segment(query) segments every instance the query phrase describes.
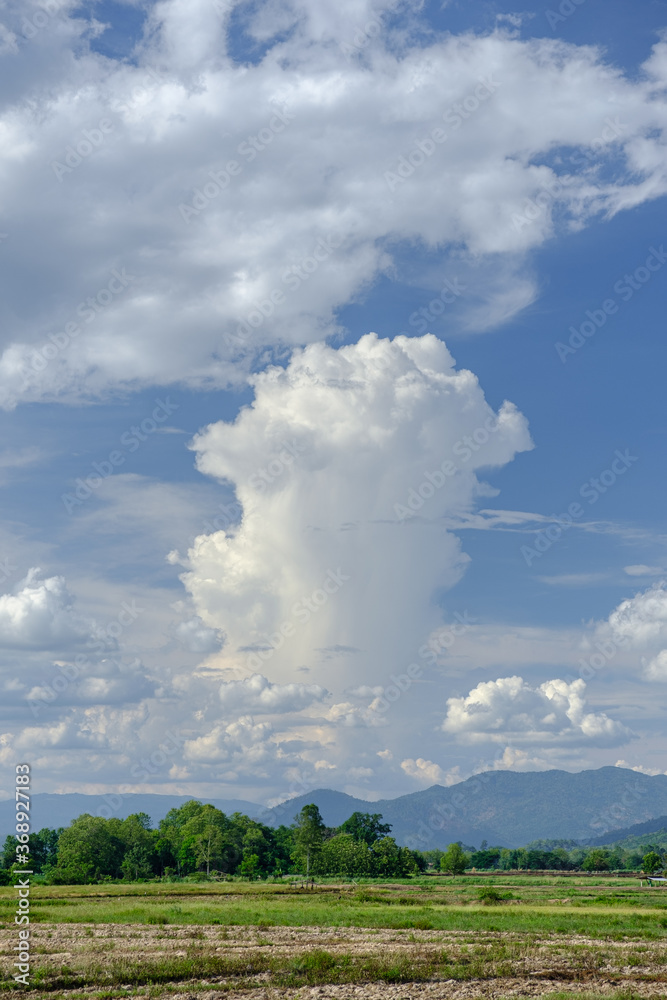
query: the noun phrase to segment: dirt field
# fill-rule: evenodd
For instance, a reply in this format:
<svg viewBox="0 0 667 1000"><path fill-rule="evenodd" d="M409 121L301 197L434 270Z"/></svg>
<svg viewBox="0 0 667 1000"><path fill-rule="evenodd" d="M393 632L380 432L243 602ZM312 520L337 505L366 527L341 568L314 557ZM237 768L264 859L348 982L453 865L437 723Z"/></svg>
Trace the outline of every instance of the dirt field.
<svg viewBox="0 0 667 1000"><path fill-rule="evenodd" d="M167 996L172 1000L209 1000L239 998L337 998L343 1000L370 998L464 998L587 994L667 998L667 956L660 941L615 940L553 935L544 940L523 934L454 932L450 931L304 927L175 926L58 924L41 923L32 927L31 994L63 997L118 996ZM405 972L414 967L421 982L365 982L364 964L379 960ZM9 967L16 934L7 926L0 931L0 953ZM169 963L196 961L201 974L189 977L181 972L169 980ZM340 979L339 969L346 969L342 982L312 984L319 962L332 980ZM163 981L156 982L150 970L164 969ZM6 997L18 994L5 983ZM455 978L446 978L447 970L454 970Z"/></svg>

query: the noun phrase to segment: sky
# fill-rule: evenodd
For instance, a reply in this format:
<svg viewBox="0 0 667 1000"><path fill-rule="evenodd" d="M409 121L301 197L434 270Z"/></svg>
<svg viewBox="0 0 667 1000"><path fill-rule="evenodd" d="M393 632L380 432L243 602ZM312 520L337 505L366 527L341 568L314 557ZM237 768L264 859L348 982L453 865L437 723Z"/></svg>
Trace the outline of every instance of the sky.
<svg viewBox="0 0 667 1000"><path fill-rule="evenodd" d="M132 0L113 2L6 0L1 5L0 444L0 797L11 793L15 763L30 762L35 792L137 792L244 799L269 805L322 786L373 800L460 781L481 770L583 770L611 765L665 774L667 658L667 525L665 521L664 291L667 274L667 0L535 0L526 4L363 0Z"/></svg>

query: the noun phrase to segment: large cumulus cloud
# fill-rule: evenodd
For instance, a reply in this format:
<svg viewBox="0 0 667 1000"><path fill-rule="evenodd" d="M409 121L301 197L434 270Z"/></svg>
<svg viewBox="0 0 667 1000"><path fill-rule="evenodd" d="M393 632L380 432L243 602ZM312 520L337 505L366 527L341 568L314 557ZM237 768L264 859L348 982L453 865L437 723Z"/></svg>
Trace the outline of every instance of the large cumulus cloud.
<svg viewBox="0 0 667 1000"><path fill-rule="evenodd" d="M456 370L447 348L433 336L389 342L368 334L356 345L336 349L320 344L296 351L286 369L275 367L255 377L255 401L232 423L211 424L193 442L200 471L233 484L244 515L236 530L199 536L188 555L183 579L205 624L224 630L229 639L218 661L243 676L261 671L272 680L291 681L296 667L315 672L326 663L327 686L342 693L348 685L388 683L391 672L408 664L441 618L433 599L436 587L450 587L459 579L466 561L457 538L440 525L440 518L451 509L469 509L483 488L475 472L482 467L502 466L531 445L525 420L509 402L494 414L472 372ZM418 498L418 516L405 518L401 513L412 496Z"/></svg>
<svg viewBox="0 0 667 1000"><path fill-rule="evenodd" d="M603 714L588 711L585 698L586 684L581 679L570 682L556 678L535 687L517 675L480 683L465 697L448 699L447 715L442 727L445 732L455 736L463 742L493 742L567 745L575 743L588 743L593 746L614 746L627 742L633 735L624 725Z"/></svg>
<svg viewBox="0 0 667 1000"><path fill-rule="evenodd" d="M509 32L441 37L424 46L409 42L415 8L397 7L400 23L382 15L384 5L353 0L326 13L317 1L266 4L236 12L239 27L267 49L262 58L238 64L230 38L231 3L220 10L209 0L166 0L152 5L145 37L129 62L102 57L88 47L102 26L85 21L81 7L64 2L46 26L26 37L25 25L41 7L11 0L2 7L11 71L0 119L4 205L2 223L7 289L2 306L0 404L10 408L20 400L104 396L111 390L182 381L200 387L237 382L263 347L313 342L338 329L334 311L395 265L395 250L404 240L428 250L457 251L456 269L472 266L468 288L469 313L461 324L478 328L502 321L535 298L536 286L522 256L562 227L571 228L661 195L667 188L664 151L666 43L660 43L634 80L604 62L600 52L551 39L520 40ZM348 45L374 13L380 25L351 58ZM431 275L431 290L448 272L445 263Z"/></svg>

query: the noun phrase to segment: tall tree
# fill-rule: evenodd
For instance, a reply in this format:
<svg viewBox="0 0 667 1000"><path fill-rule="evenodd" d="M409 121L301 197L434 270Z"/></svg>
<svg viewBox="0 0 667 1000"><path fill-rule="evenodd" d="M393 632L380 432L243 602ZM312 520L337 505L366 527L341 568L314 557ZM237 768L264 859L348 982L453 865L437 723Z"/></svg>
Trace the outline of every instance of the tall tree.
<svg viewBox="0 0 667 1000"><path fill-rule="evenodd" d="M469 861L469 857L463 850L459 842L450 844L441 859L440 865L441 871L447 871L453 874L462 874L465 870Z"/></svg>
<svg viewBox="0 0 667 1000"><path fill-rule="evenodd" d="M298 859L305 862L306 868L306 877L309 877L312 861L322 848L325 826L318 808L315 804L309 804L304 806L295 818L294 830L295 852Z"/></svg>
<svg viewBox="0 0 667 1000"><path fill-rule="evenodd" d="M198 864L201 865L205 864L207 876L210 875L211 865L213 863L221 857L223 850L223 836L219 828L212 824L208 824L201 833L195 837L195 853Z"/></svg>
<svg viewBox="0 0 667 1000"><path fill-rule="evenodd" d="M352 814L339 828L341 833L350 834L356 841L364 841L369 847L376 841L388 835L392 828L391 824L381 824L382 814L376 814L362 813L357 811Z"/></svg>

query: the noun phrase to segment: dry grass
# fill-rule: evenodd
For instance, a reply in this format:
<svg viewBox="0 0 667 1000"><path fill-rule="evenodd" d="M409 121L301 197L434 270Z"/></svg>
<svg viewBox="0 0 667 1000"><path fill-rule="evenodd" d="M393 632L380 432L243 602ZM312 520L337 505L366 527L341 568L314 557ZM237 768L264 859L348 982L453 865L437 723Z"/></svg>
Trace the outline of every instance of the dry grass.
<svg viewBox="0 0 667 1000"><path fill-rule="evenodd" d="M605 940L557 935L545 939L519 934L382 929L305 927L254 927L40 924L33 929L33 961L32 988L38 995L65 996L94 993L110 997L150 991L151 995L179 992L186 983L189 999L204 993L209 1000L216 991L228 998L241 991L263 989L257 996L292 996L299 987L348 989L351 984L367 983L366 989L389 989L391 984L404 984L397 996L409 996L405 989L420 989L419 996L496 996L516 994L521 983L526 996L558 983L615 990L631 988L643 996L667 995L667 955L659 943ZM0 951L8 969L15 935L7 929L0 932ZM7 975L2 984L11 997L13 982ZM434 994L425 988L438 984L446 993ZM330 996L361 995L342 992Z"/></svg>
<svg viewBox="0 0 667 1000"><path fill-rule="evenodd" d="M352 885L332 882L305 893L287 885L262 883L113 885L64 887L34 886L31 892L32 952L30 997L58 1000L112 1000L127 996L167 1000L308 1000L315 997L337 1000L413 1000L531 997L637 1000L667 996L667 893L640 889L638 880L583 878L576 879L509 877L501 873L492 877ZM0 952L4 976L0 986L9 1000L19 992L11 976L16 930L13 924L14 889L0 890Z"/></svg>

